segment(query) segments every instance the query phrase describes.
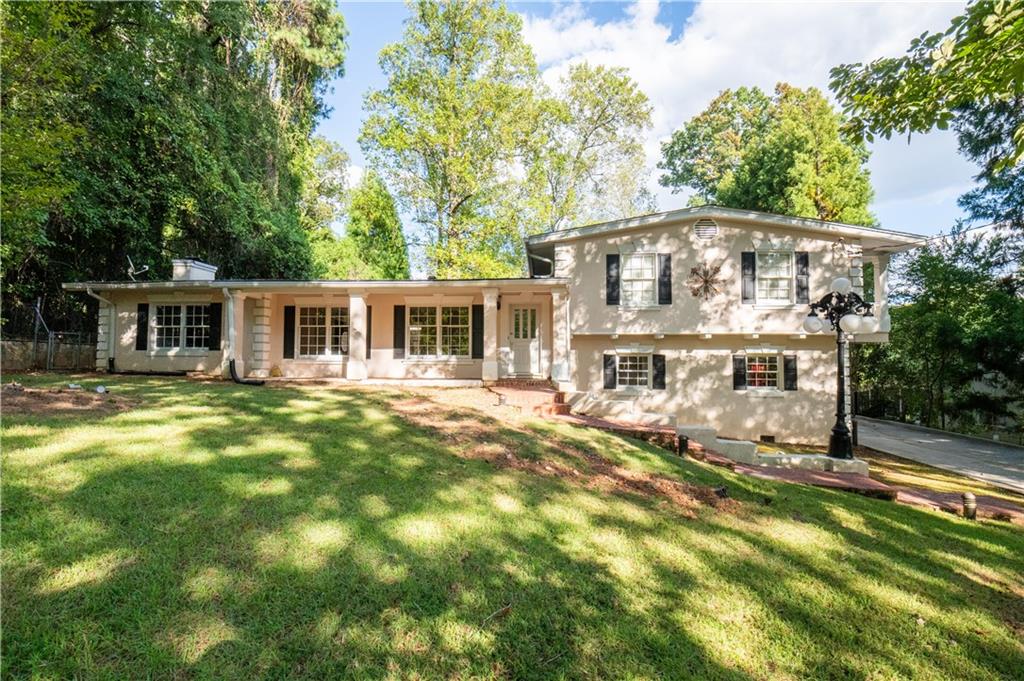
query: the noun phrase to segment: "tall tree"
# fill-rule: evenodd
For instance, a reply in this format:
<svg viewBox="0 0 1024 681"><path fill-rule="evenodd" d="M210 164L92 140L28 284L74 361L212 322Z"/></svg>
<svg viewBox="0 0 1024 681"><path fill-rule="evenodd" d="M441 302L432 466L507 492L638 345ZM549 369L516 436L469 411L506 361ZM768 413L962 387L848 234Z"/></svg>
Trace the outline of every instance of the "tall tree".
<svg viewBox="0 0 1024 681"><path fill-rule="evenodd" d="M661 178L662 184L678 190L686 187L696 191L694 201L827 220L869 225L875 222L868 209L873 194L866 165L868 153L863 144L846 138L841 132L841 118L816 88L803 90L781 83L770 98L756 87L724 92L703 112L682 127L664 147L661 167L667 171Z"/></svg>
<svg viewBox="0 0 1024 681"><path fill-rule="evenodd" d="M907 134L947 128L963 107L989 109L1001 103L1008 103L1024 95L1024 4L1015 0L981 0L969 4L964 14L955 17L944 32L923 34L912 41L906 56L878 59L868 64L845 64L832 69L832 87L852 118L850 126L871 139L873 135ZM1018 163L1024 156L1024 120L1018 119L1013 126L1009 144L1002 145L994 161L1001 166Z"/></svg>
<svg viewBox="0 0 1024 681"><path fill-rule="evenodd" d="M618 218L654 210L653 197L647 189L642 134L651 127L651 107L647 97L623 69L591 65L585 62L571 66L556 92L547 94L540 107L539 127L544 137L534 148L527 185L532 191L536 214L533 230L559 229L583 222Z"/></svg>
<svg viewBox="0 0 1024 681"><path fill-rule="evenodd" d="M486 235L503 228L493 219L512 192L513 173L525 140L531 136L535 117L534 96L538 72L531 51L522 39L520 18L499 2L456 0L437 2L421 0L411 5L402 41L387 46L380 54L380 65L388 80L385 88L368 93L365 101L366 117L359 140L367 157L382 174L423 230L421 236L427 272L440 277L507 275L521 271L521 262L500 252L488 256Z"/></svg>
<svg viewBox="0 0 1024 681"><path fill-rule="evenodd" d="M373 278L388 279L408 279L410 274L407 246L395 202L378 174L369 170L350 196L346 235L355 245L357 251L368 266Z"/></svg>
<svg viewBox="0 0 1024 681"><path fill-rule="evenodd" d="M310 131L323 110L321 96L328 79L341 72L344 54L344 22L328 0L286 3L3 3L3 141L14 140L19 159L36 159L34 169L46 171L48 196L24 210L29 176L15 165L10 176L4 156L4 234L21 235L9 243L2 271L5 305L43 296L52 319L62 326L88 326L81 297L64 295L58 284L69 279L123 279L127 256L150 265L155 276L168 275L172 256L195 255L219 264L225 276L305 276L310 266L308 238L301 225L300 202Z"/></svg>

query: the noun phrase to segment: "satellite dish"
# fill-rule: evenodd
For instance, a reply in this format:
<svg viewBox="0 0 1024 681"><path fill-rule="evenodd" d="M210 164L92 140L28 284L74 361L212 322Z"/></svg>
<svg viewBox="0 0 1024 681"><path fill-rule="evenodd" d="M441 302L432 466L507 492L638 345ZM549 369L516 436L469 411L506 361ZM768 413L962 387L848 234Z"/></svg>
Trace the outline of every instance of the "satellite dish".
<svg viewBox="0 0 1024 681"><path fill-rule="evenodd" d="M127 257L129 265L128 271L128 275L132 281L136 281L136 275L141 275L149 270L149 266L145 265L140 268L136 268L133 263L130 256Z"/></svg>

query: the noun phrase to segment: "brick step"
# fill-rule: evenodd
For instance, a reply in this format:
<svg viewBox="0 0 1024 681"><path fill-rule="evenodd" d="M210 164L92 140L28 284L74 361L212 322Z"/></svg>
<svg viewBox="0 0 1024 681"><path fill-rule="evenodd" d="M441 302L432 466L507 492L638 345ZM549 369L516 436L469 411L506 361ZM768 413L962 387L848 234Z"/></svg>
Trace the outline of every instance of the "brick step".
<svg viewBox="0 0 1024 681"><path fill-rule="evenodd" d="M503 378L497 380L494 385L497 387L520 388L543 388L554 389L553 383L548 379L514 378Z"/></svg>
<svg viewBox="0 0 1024 681"><path fill-rule="evenodd" d="M548 404L540 404L532 406L532 411L534 414L547 416L552 415L566 415L571 413L571 406L564 403L550 403Z"/></svg>

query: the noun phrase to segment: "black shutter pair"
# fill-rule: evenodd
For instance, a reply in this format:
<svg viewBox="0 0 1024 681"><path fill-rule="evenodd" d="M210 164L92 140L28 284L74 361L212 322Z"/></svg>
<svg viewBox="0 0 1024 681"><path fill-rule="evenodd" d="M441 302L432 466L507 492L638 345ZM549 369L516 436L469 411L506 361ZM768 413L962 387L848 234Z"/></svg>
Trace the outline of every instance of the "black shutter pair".
<svg viewBox="0 0 1024 681"><path fill-rule="evenodd" d="M621 276L620 269L621 257L616 253L606 255L606 304L611 305L620 305ZM672 303L672 273L671 254L658 254L658 268L657 301L659 305L668 305Z"/></svg>
<svg viewBox="0 0 1024 681"><path fill-rule="evenodd" d="M209 327L208 350L217 351L221 350L222 327L222 303L212 303L208 305ZM148 322L149 314L149 303L138 303L137 308L135 350L140 351L148 351L148 344L149 326Z"/></svg>
<svg viewBox="0 0 1024 681"><path fill-rule="evenodd" d="M666 359L664 355L654 353L651 357L652 381L652 388L661 390L666 388ZM617 389L617 356L613 354L603 354L603 387L606 389Z"/></svg>
<svg viewBox="0 0 1024 681"><path fill-rule="evenodd" d="M794 391L798 389L797 376L797 359L795 355L785 355L783 358L783 376L784 390L789 391ZM747 388L746 365L746 355L737 354L732 356L733 366L733 390L744 390Z"/></svg>
<svg viewBox="0 0 1024 681"><path fill-rule="evenodd" d="M742 252L741 257L741 295L742 303L748 303L752 304L756 302L756 252ZM805 252L795 252L795 303L809 303L809 254Z"/></svg>

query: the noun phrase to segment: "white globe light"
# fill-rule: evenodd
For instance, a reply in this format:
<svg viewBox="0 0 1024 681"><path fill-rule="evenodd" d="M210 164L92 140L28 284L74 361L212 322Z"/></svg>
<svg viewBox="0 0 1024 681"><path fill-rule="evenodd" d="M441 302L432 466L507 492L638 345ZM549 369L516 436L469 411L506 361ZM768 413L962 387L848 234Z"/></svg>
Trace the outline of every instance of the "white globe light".
<svg viewBox="0 0 1024 681"><path fill-rule="evenodd" d="M879 331L883 333L889 333L891 330L891 319L889 315L885 315L879 322Z"/></svg>
<svg viewBox="0 0 1024 681"><path fill-rule="evenodd" d="M879 329L879 323L878 319L872 316L861 318L861 326L860 333L877 333Z"/></svg>
<svg viewBox="0 0 1024 681"><path fill-rule="evenodd" d="M850 280L844 277L838 277L832 283L832 290L842 295L847 295L852 289L852 284Z"/></svg>
<svg viewBox="0 0 1024 681"><path fill-rule="evenodd" d="M840 319L840 327L845 333L854 334L860 332L862 326L860 317L849 313Z"/></svg>
<svg viewBox="0 0 1024 681"><path fill-rule="evenodd" d="M823 326L822 320L816 316L808 316L803 323L804 330L808 333L816 333L822 330Z"/></svg>

